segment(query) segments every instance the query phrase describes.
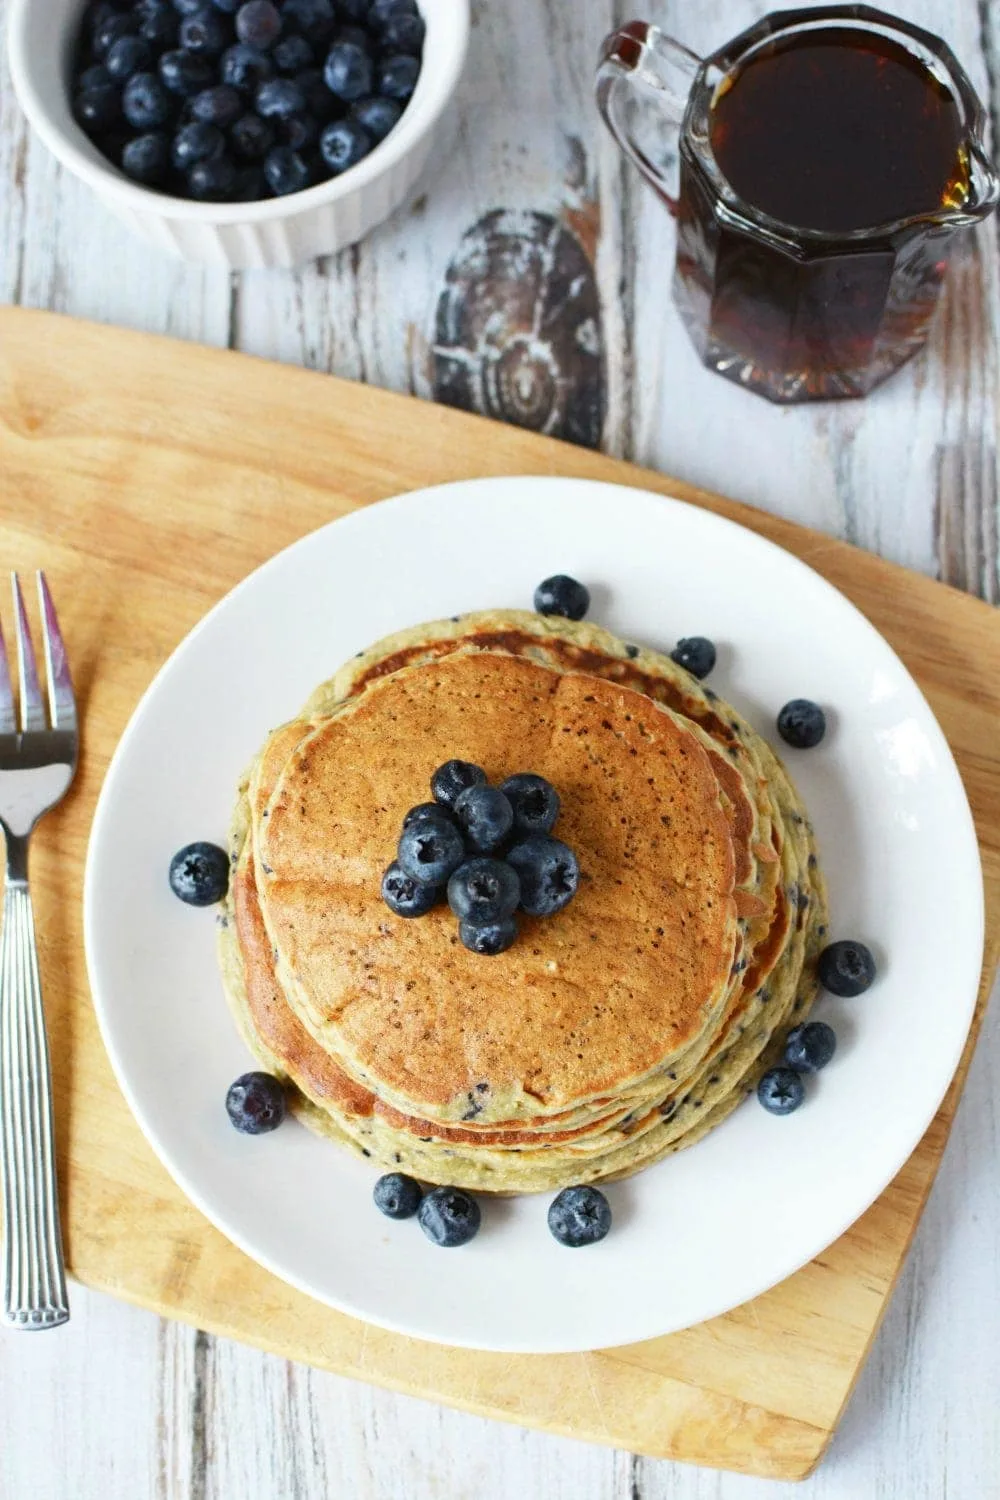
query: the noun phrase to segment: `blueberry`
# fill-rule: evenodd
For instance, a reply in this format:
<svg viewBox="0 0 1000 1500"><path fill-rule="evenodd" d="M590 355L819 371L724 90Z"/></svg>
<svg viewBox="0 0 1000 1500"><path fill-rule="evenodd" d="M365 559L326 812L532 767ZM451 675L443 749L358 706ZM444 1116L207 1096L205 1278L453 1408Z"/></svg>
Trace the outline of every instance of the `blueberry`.
<svg viewBox="0 0 1000 1500"><path fill-rule="evenodd" d="M416 918L424 915L433 908L440 896L440 887L420 883L405 873L395 860L387 869L382 878L381 891L384 902L396 915L406 918Z"/></svg>
<svg viewBox="0 0 1000 1500"><path fill-rule="evenodd" d="M107 87L112 81L111 76L104 64L95 64L83 70L75 80L75 86L78 93L84 93L96 89Z"/></svg>
<svg viewBox="0 0 1000 1500"><path fill-rule="evenodd" d="M227 14L234 15L239 8L243 0L211 0L217 9Z"/></svg>
<svg viewBox="0 0 1000 1500"><path fill-rule="evenodd" d="M539 614L560 616L576 621L583 619L590 605L590 595L586 586L566 575L555 575L546 579L536 588L534 596L534 608Z"/></svg>
<svg viewBox="0 0 1000 1500"><path fill-rule="evenodd" d="M230 198L233 202L254 202L262 200L270 196L266 181L262 169L257 165L250 165L237 169L235 182Z"/></svg>
<svg viewBox="0 0 1000 1500"><path fill-rule="evenodd" d="M169 881L171 889L178 898L188 904L199 906L209 905L222 899L228 889L229 861L225 850L210 842L198 841L184 847L173 856L169 868Z"/></svg>
<svg viewBox="0 0 1000 1500"><path fill-rule="evenodd" d="M359 124L375 145L388 135L397 123L402 113L402 109L398 101L378 96L372 96L356 101L351 108L351 118Z"/></svg>
<svg viewBox="0 0 1000 1500"><path fill-rule="evenodd" d="M408 14L417 15L418 11L415 0L370 0L368 15L369 24L377 29L381 28L392 15Z"/></svg>
<svg viewBox="0 0 1000 1500"><path fill-rule="evenodd" d="M174 136L171 153L173 165L178 171L187 171L197 163L214 159L224 155L226 144L225 137L217 127L196 121L182 127Z"/></svg>
<svg viewBox="0 0 1000 1500"><path fill-rule="evenodd" d="M336 44L345 43L351 43L358 46L363 50L367 52L371 51L372 39L369 33L363 26L349 24L338 27L333 39Z"/></svg>
<svg viewBox="0 0 1000 1500"><path fill-rule="evenodd" d="M108 20L120 13L114 0L96 0L96 3L89 5L84 12L83 25L84 30L92 38Z"/></svg>
<svg viewBox="0 0 1000 1500"><path fill-rule="evenodd" d="M425 1235L435 1244L442 1247L457 1247L470 1241L480 1229L481 1213L477 1200L461 1189L449 1187L436 1187L423 1196L417 1211L418 1222Z"/></svg>
<svg viewBox="0 0 1000 1500"><path fill-rule="evenodd" d="M338 111L340 106L327 89L320 70L316 69L307 69L295 76L294 80L305 100L307 110L321 122L327 121Z"/></svg>
<svg viewBox="0 0 1000 1500"><path fill-rule="evenodd" d="M545 834L538 834L514 845L508 853L507 860L517 873L521 884L521 908L532 916L550 916L562 910L575 895L579 882L579 865L574 852L559 840Z"/></svg>
<svg viewBox="0 0 1000 1500"><path fill-rule="evenodd" d="M372 62L367 52L355 44L351 42L333 45L328 53L324 67L324 79L327 87L334 96L345 102L349 103L372 93Z"/></svg>
<svg viewBox="0 0 1000 1500"><path fill-rule="evenodd" d="M346 16L349 21L355 23L363 23L368 19L371 0L339 0L338 10L341 15Z"/></svg>
<svg viewBox="0 0 1000 1500"><path fill-rule="evenodd" d="M425 802L412 808L406 813L402 825L403 829L409 828L412 824L423 821L441 821L454 825L454 820L450 811L437 802Z"/></svg>
<svg viewBox="0 0 1000 1500"><path fill-rule="evenodd" d="M159 60L159 72L162 82L171 93L184 97L191 97L214 82L212 66L207 58L179 49L164 53Z"/></svg>
<svg viewBox="0 0 1000 1500"><path fill-rule="evenodd" d="M315 44L326 43L332 36L336 22L336 14L331 0L285 0L284 13L286 23L295 26L307 40Z"/></svg>
<svg viewBox="0 0 1000 1500"><path fill-rule="evenodd" d="M508 863L502 860L480 856L464 861L452 873L447 886L448 901L452 911L460 920L475 926L486 926L511 916L517 908L521 897L521 888L518 875ZM425 824L420 827L431 828L437 825Z"/></svg>
<svg viewBox="0 0 1000 1500"><path fill-rule="evenodd" d="M780 1066L771 1069L762 1076L757 1087L757 1095L760 1102L767 1111L776 1115L785 1115L794 1111L802 1104L804 1097L804 1087L800 1074L790 1067Z"/></svg>
<svg viewBox="0 0 1000 1500"><path fill-rule="evenodd" d="M469 950L481 956L496 956L510 948L516 940L518 933L517 924L513 917L507 917L493 923L481 924L465 921L459 922L459 934L462 944Z"/></svg>
<svg viewBox="0 0 1000 1500"><path fill-rule="evenodd" d="M235 165L229 157L224 154L197 162L190 170L187 177L189 191L192 198L202 201L224 201L230 199L235 189L237 176Z"/></svg>
<svg viewBox="0 0 1000 1500"><path fill-rule="evenodd" d="M312 114L302 113L280 121L278 125L279 136L281 143L300 153L315 143L320 133L319 123Z"/></svg>
<svg viewBox="0 0 1000 1500"><path fill-rule="evenodd" d="M223 54L221 66L222 81L246 94L254 93L260 84L273 75L274 67L272 60L263 52L243 44L236 44Z"/></svg>
<svg viewBox="0 0 1000 1500"><path fill-rule="evenodd" d="M812 748L819 744L825 735L826 725L825 714L819 705L809 700L795 699L785 704L777 718L778 733L792 747L802 749Z"/></svg>
<svg viewBox="0 0 1000 1500"><path fill-rule="evenodd" d="M135 137L126 143L122 153L122 170L133 180L145 185L154 186L160 185L166 178L170 164L170 149L166 135L158 132L150 132Z"/></svg>
<svg viewBox="0 0 1000 1500"><path fill-rule="evenodd" d="M784 1062L791 1068L799 1072L812 1073L824 1068L833 1057L836 1049L836 1034L829 1025L821 1021L802 1024L790 1030L786 1039Z"/></svg>
<svg viewBox="0 0 1000 1500"><path fill-rule="evenodd" d="M465 849L461 835L455 827L441 822L420 821L403 830L398 844L398 861L405 873L420 883L436 886L443 885L465 857Z"/></svg>
<svg viewBox="0 0 1000 1500"><path fill-rule="evenodd" d="M876 966L872 953L864 943L852 940L840 940L829 945L820 953L817 965L818 978L822 986L831 993L843 997L854 997L868 990L876 975Z"/></svg>
<svg viewBox="0 0 1000 1500"><path fill-rule="evenodd" d="M458 821L466 836L467 845L476 852L488 854L501 848L513 828L514 816L511 804L502 790L486 785L478 785L466 789L455 802L454 809Z"/></svg>
<svg viewBox="0 0 1000 1500"><path fill-rule="evenodd" d="M106 130L115 125L121 117L122 97L119 87L112 82L80 92L76 97L74 107L76 118L90 132Z"/></svg>
<svg viewBox="0 0 1000 1500"><path fill-rule="evenodd" d="M173 0L174 9L183 16L193 15L203 8L204 0Z"/></svg>
<svg viewBox="0 0 1000 1500"><path fill-rule="evenodd" d="M280 40L272 49L271 55L279 72L290 75L294 75L313 66L315 61L313 50L308 41L300 35L293 34Z"/></svg>
<svg viewBox="0 0 1000 1500"><path fill-rule="evenodd" d="M236 32L239 41L245 44L265 51L269 49L281 33L282 21L281 15L271 0L248 0L237 11L235 20Z"/></svg>
<svg viewBox="0 0 1000 1500"><path fill-rule="evenodd" d="M672 660L684 668L697 679L701 680L711 672L716 662L716 648L712 641L704 637L695 636L680 639L670 655Z"/></svg>
<svg viewBox="0 0 1000 1500"><path fill-rule="evenodd" d="M426 29L423 20L418 15L400 14L393 14L386 21L381 32L381 42L384 50L397 54L411 54L419 58L422 49Z"/></svg>
<svg viewBox="0 0 1000 1500"><path fill-rule="evenodd" d="M103 60L115 42L127 36L135 36L138 31L138 20L134 17L117 13L111 15L100 24L93 33L92 48L94 56L97 60Z"/></svg>
<svg viewBox="0 0 1000 1500"><path fill-rule="evenodd" d="M550 833L558 818L561 805L558 793L545 778L531 773L519 773L510 777L502 783L500 790L505 794L513 809L515 830L522 834L545 834Z"/></svg>
<svg viewBox="0 0 1000 1500"><path fill-rule="evenodd" d="M191 101L190 112L193 119L198 122L225 128L233 124L243 113L243 102L239 91L230 85L218 84L198 93Z"/></svg>
<svg viewBox="0 0 1000 1500"><path fill-rule="evenodd" d="M152 73L134 75L125 86L122 98L122 108L126 121L137 130L144 131L167 125L174 111L174 105L170 95L158 76Z"/></svg>
<svg viewBox="0 0 1000 1500"><path fill-rule="evenodd" d="M233 125L229 133L229 139L233 150L239 158L249 161L260 161L274 144L274 132L272 127L255 113L248 113L241 116Z"/></svg>
<svg viewBox="0 0 1000 1500"><path fill-rule="evenodd" d="M184 18L180 25L179 39L181 47L195 54L215 58L232 44L232 26L217 10L203 9L193 15Z"/></svg>
<svg viewBox="0 0 1000 1500"><path fill-rule="evenodd" d="M257 90L255 102L257 112L261 117L286 120L305 109L305 100L300 90L293 80L285 78L272 78L262 83Z"/></svg>
<svg viewBox="0 0 1000 1500"><path fill-rule="evenodd" d="M376 89L379 94L404 102L409 100L414 91L420 71L420 63L418 59L408 54L396 54L382 58L378 66L376 80Z"/></svg>
<svg viewBox="0 0 1000 1500"><path fill-rule="evenodd" d="M612 1220L611 1208L605 1195L597 1188L585 1185L565 1188L555 1197L548 1210L548 1225L553 1237L561 1244L573 1249L596 1243L604 1239L610 1231Z"/></svg>
<svg viewBox="0 0 1000 1500"><path fill-rule="evenodd" d="M417 1211L423 1195L420 1185L415 1179L403 1173L393 1172L379 1177L374 1186L373 1199L376 1206L385 1216L395 1220L402 1220L412 1217Z"/></svg>
<svg viewBox="0 0 1000 1500"><path fill-rule="evenodd" d="M485 784L487 780L486 773L476 765L456 759L448 762L437 768L431 779L431 789L434 799L439 803L449 807L453 806L460 794L468 787Z"/></svg>
<svg viewBox="0 0 1000 1500"><path fill-rule="evenodd" d="M226 1108L231 1122L239 1132L251 1135L264 1134L276 1129L284 1120L288 1107L283 1087L276 1077L261 1071L252 1071L240 1076L231 1085L226 1096Z"/></svg>
<svg viewBox="0 0 1000 1500"><path fill-rule="evenodd" d="M309 167L303 158L291 148L286 146L276 146L266 156L264 162L264 172L266 180L271 190L275 195L282 196L303 190L309 185L311 176Z"/></svg>
<svg viewBox="0 0 1000 1500"><path fill-rule="evenodd" d="M371 150L372 142L361 126L348 119L328 123L323 130L320 141L320 149L323 160L331 176L337 176L364 158Z"/></svg>
<svg viewBox="0 0 1000 1500"><path fill-rule="evenodd" d="M105 57L105 66L111 77L122 82L151 65L153 58L152 50L148 42L137 36L125 36L118 39L108 50Z"/></svg>
<svg viewBox="0 0 1000 1500"><path fill-rule="evenodd" d="M141 0L134 10L139 23L139 35L159 51L176 46L178 34L178 20L175 12L166 0Z"/></svg>

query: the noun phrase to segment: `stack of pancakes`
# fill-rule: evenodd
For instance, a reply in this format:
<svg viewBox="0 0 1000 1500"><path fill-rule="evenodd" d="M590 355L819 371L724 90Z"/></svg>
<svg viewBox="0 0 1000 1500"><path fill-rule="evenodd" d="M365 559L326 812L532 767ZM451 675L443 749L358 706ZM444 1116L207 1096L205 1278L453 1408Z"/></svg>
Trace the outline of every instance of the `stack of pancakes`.
<svg viewBox="0 0 1000 1500"><path fill-rule="evenodd" d="M825 902L807 818L779 760L740 715L666 656L623 643L592 625L520 612L493 611L422 626L382 641L350 662L313 695L300 718L272 733L240 786L232 833L233 878L219 938L225 987L242 1032L261 1065L287 1081L292 1106L307 1124L375 1160L428 1181L502 1192L538 1191L629 1174L698 1139L727 1115L781 1053L788 1027L802 1020L815 994L815 959L825 931ZM582 883L573 902L553 919L521 918L517 943L499 957L481 957L462 948L447 906L414 921L395 917L381 900L380 883L408 808L426 799L432 770L455 757L480 764L494 783L526 769L549 778L563 800L559 834L579 856Z"/></svg>

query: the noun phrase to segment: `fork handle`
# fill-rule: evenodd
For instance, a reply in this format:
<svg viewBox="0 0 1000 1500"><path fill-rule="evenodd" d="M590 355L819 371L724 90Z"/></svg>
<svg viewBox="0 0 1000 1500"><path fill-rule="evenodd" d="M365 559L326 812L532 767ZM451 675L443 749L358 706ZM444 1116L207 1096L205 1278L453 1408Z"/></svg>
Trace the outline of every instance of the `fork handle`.
<svg viewBox="0 0 1000 1500"><path fill-rule="evenodd" d="M28 1330L54 1327L68 1320L69 1314L56 1185L50 1063L43 1008L32 905L26 875L26 849L11 850L12 837L8 836L8 876L4 892L3 925L0 935L0 1183L3 1206L3 1320L8 1326ZM9 866L19 864L24 873L13 873Z"/></svg>

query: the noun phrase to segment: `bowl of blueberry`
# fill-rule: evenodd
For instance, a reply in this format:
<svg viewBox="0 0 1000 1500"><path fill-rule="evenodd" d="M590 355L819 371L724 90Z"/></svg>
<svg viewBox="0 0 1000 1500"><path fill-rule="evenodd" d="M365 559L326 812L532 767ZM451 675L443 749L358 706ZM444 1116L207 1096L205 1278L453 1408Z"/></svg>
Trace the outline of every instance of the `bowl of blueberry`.
<svg viewBox="0 0 1000 1500"><path fill-rule="evenodd" d="M469 27L469 0L88 0L11 0L8 51L16 92L29 121L62 164L96 191L109 208L149 241L189 259L237 268L293 265L353 244L407 200L440 138L442 119L462 71Z"/></svg>

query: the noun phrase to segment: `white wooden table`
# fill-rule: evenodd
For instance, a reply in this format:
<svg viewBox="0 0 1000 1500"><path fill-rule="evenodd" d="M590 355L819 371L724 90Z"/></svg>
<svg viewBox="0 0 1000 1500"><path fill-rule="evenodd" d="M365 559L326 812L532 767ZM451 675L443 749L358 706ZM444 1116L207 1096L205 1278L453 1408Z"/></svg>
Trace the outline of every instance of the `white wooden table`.
<svg viewBox="0 0 1000 1500"><path fill-rule="evenodd" d="M574 232L594 262L606 367L602 442L609 450L814 525L996 601L1000 598L997 437L1000 378L1000 246L996 222L977 232L954 265L929 352L866 402L777 410L701 370L669 301L672 222L601 135L590 98L596 44L612 24L639 13L673 26L689 45L706 51L769 9L753 0L552 0L479 0L454 153L417 202L354 251L295 273L224 274L167 262L130 239L28 134L0 70L0 299L236 348L432 397L435 393L435 311L447 268L466 230L494 208L548 215ZM778 1486L635 1458L494 1424L338 1379L194 1332L74 1287L72 1323L47 1336L0 1336L0 1497L4 1500L310 1500L336 1496L399 1500L498 1500L511 1494L555 1500L753 1500ZM983 1034L945 1163L883 1330L825 1465L798 1492L824 1500L985 1500L1000 1496L1000 1015L994 1006ZM986 0L883 0L950 40L997 117L1000 100L1000 11ZM540 417L559 432L571 418L564 402ZM531 381L511 398L532 404Z"/></svg>

